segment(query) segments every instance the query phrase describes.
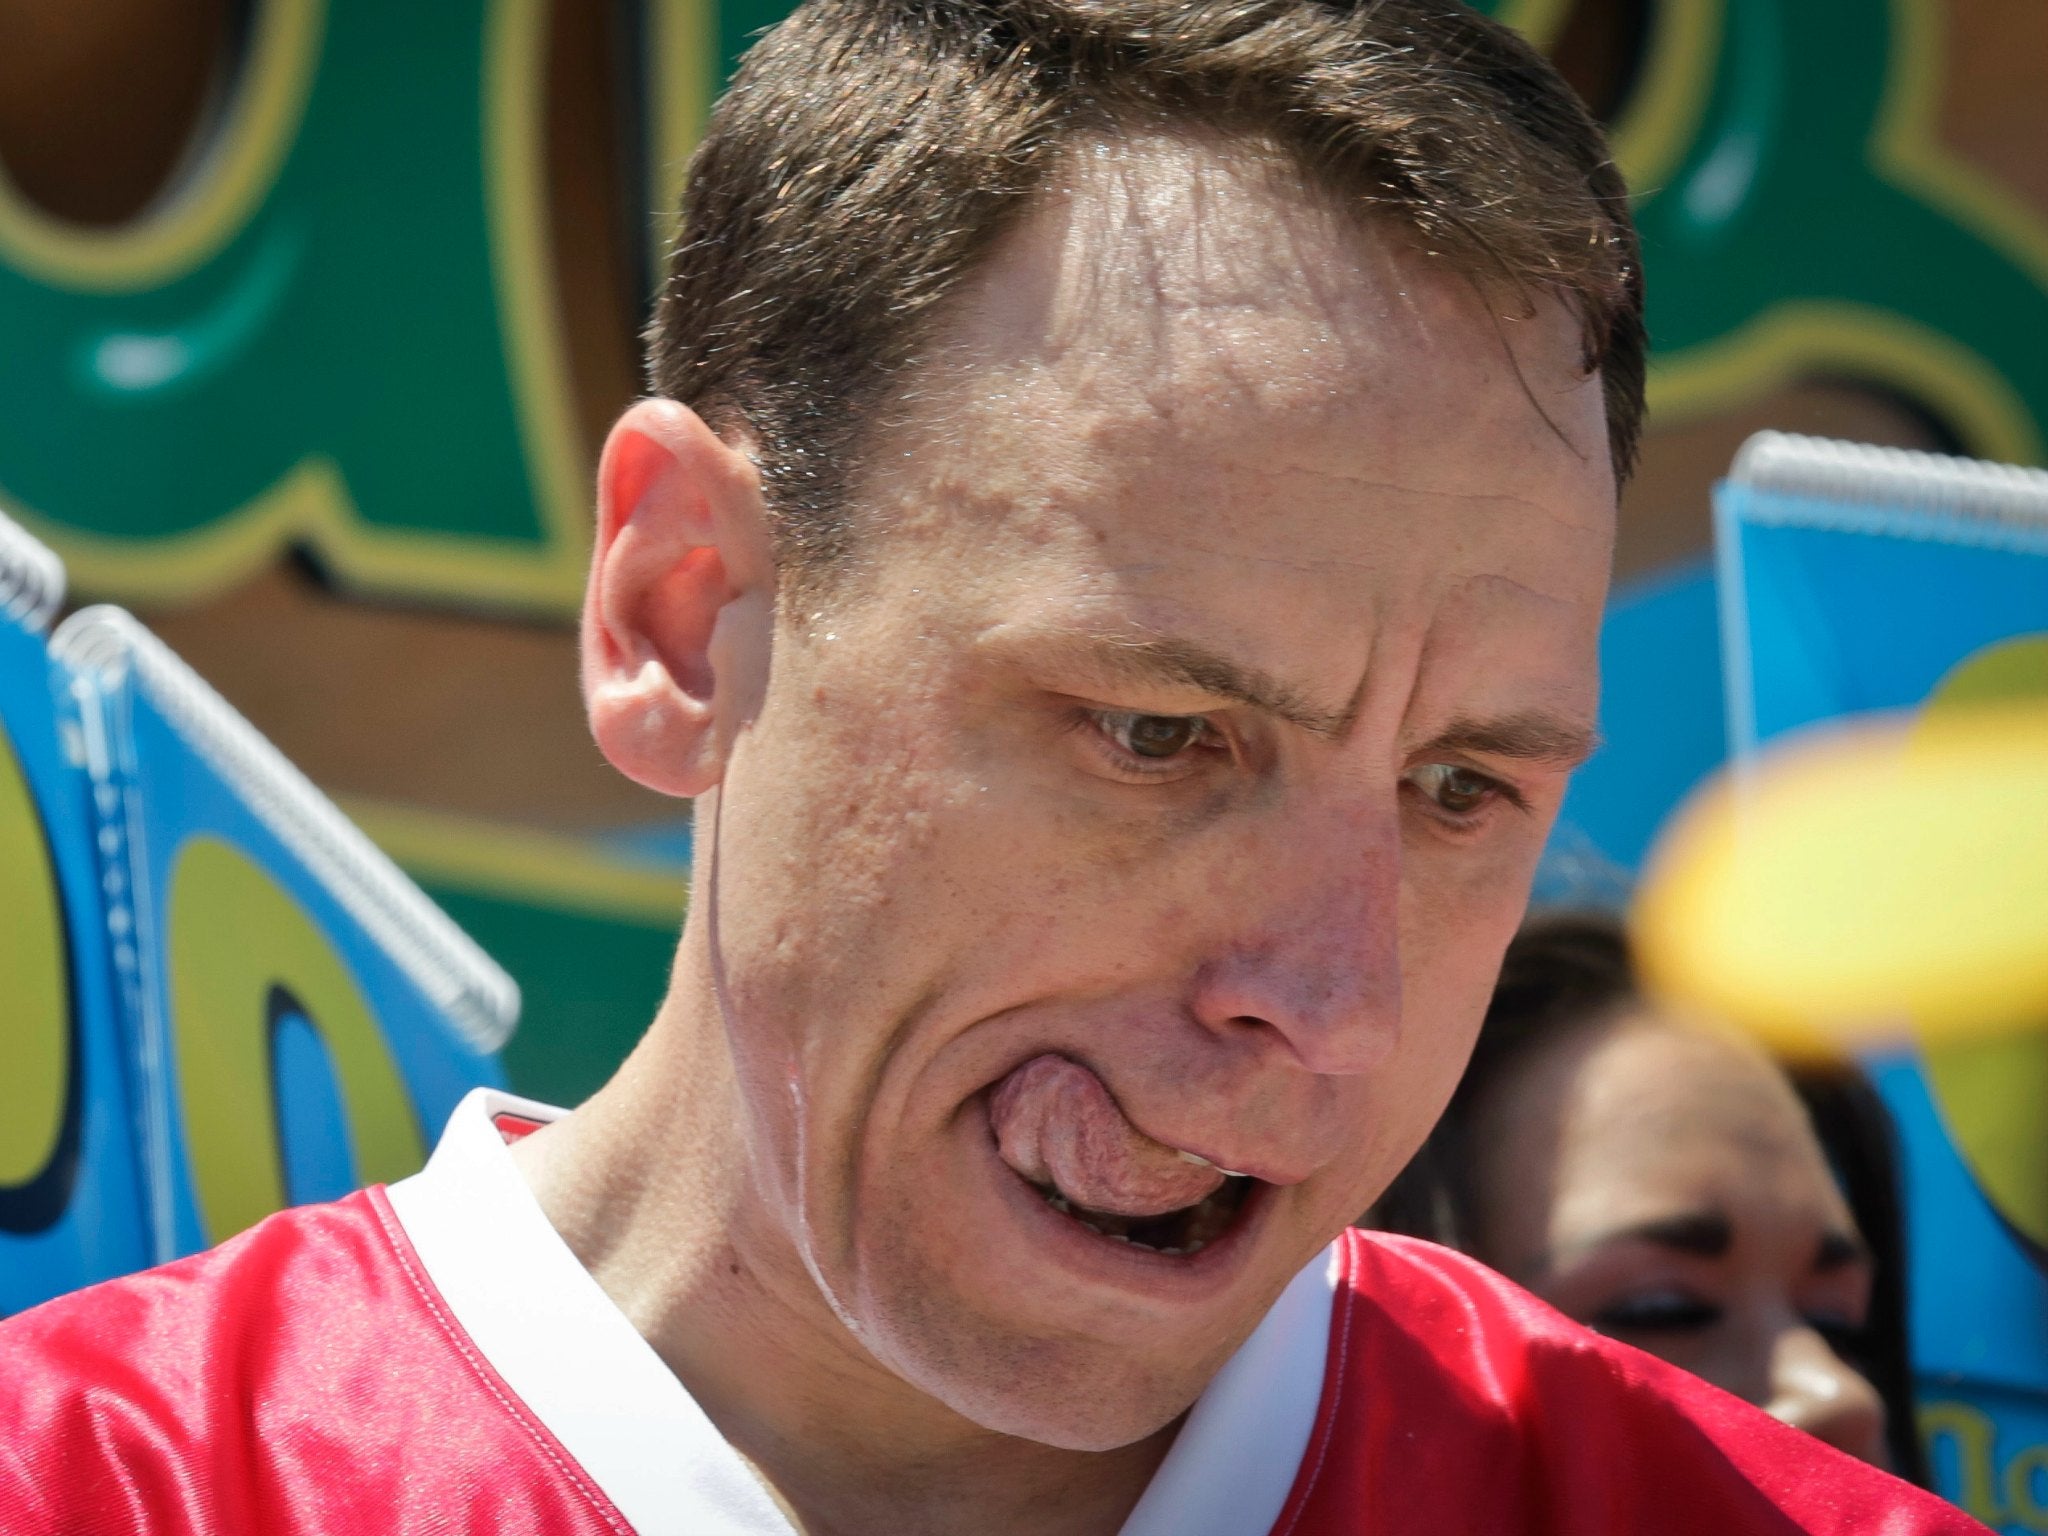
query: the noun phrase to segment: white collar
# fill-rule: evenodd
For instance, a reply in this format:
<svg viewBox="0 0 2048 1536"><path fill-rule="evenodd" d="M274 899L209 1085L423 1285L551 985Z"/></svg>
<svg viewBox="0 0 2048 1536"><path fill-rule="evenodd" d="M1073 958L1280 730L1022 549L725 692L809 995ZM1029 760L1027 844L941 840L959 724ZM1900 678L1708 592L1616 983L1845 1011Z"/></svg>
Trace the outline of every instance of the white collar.
<svg viewBox="0 0 2048 1536"><path fill-rule="evenodd" d="M786 1517L677 1379L561 1240L534 1199L492 1119L502 1113L548 1122L565 1112L490 1089L476 1089L459 1104L425 1170L389 1188L390 1201L429 1277L475 1346L642 1536L794 1536ZM1289 1284L1276 1305L1202 1395L1120 1536L1244 1536L1272 1529L1294 1481L1319 1409L1337 1269L1335 1245Z"/></svg>
<svg viewBox="0 0 2048 1536"><path fill-rule="evenodd" d="M1291 1281L1264 1319L1227 1362L1197 1400L1162 1465L1120 1532L1120 1536L1252 1536L1273 1530L1294 1483L1320 1410L1335 1292L1340 1272L1340 1246L1335 1243Z"/></svg>

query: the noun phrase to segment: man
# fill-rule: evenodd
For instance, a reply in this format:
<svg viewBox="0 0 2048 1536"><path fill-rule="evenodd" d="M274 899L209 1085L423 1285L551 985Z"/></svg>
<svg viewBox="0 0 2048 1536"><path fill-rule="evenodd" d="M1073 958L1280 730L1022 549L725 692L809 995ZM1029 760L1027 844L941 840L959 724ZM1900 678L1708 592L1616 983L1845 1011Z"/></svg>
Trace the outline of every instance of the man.
<svg viewBox="0 0 2048 1536"><path fill-rule="evenodd" d="M625 773L697 804L696 892L660 1017L611 1085L573 1114L473 1098L419 1178L268 1222L213 1254L57 1303L7 1328L0 1495L8 1529L1087 1533L1962 1529L1961 1517L1638 1355L1578 1331L1502 1281L1435 1248L1343 1233L1423 1138L1458 1075L1570 768L1588 749L1615 492L1640 416L1640 299L1621 190L1584 115L1541 62L1507 33L1439 0L1344 6L1297 0L815 0L755 49L693 166L684 232L651 344L658 396L628 410L605 446L583 676L596 740Z"/></svg>

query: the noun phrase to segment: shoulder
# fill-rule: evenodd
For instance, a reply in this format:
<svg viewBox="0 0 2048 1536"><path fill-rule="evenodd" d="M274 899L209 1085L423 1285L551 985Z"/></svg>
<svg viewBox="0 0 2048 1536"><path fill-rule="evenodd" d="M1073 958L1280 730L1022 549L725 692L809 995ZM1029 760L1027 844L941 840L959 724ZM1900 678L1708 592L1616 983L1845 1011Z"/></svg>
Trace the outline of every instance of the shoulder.
<svg viewBox="0 0 2048 1536"><path fill-rule="evenodd" d="M379 1529L409 1530L408 1501L464 1500L490 1468L513 1490L522 1468L546 1470L550 1444L451 1322L417 1263L380 1188L330 1204L283 1211L212 1251L59 1298L0 1324L0 1529L25 1532L115 1529L312 1531L347 1527L376 1510ZM568 1529L515 1520L507 1529Z"/></svg>
<svg viewBox="0 0 2048 1536"><path fill-rule="evenodd" d="M366 1192L331 1205L289 1209L207 1252L68 1294L0 1323L0 1337L13 1368L0 1378L0 1399L9 1433L73 1410L80 1397L106 1404L117 1392L148 1400L157 1411L187 1420L201 1415L203 1394L228 1386L316 1314L360 1293L365 1279L391 1267L390 1246L376 1207Z"/></svg>
<svg viewBox="0 0 2048 1536"><path fill-rule="evenodd" d="M330 1340L323 1358L339 1365L353 1352L347 1342L391 1321L390 1286L383 1306L366 1310L363 1301L392 1270L389 1241L372 1198L362 1193L339 1203L284 1211L207 1253L70 1293L0 1324L0 1350L10 1363L0 1379L0 1503L14 1530L33 1508L55 1528L89 1523L99 1500L137 1499L153 1523L170 1520L176 1503L205 1502L183 1512L195 1518L233 1517L234 1484L218 1472L248 1460L271 1418L308 1410L320 1379L307 1348L317 1333ZM179 1484L195 1491L181 1501Z"/></svg>
<svg viewBox="0 0 2048 1536"><path fill-rule="evenodd" d="M288 1209L206 1252L68 1294L0 1323L9 1358L24 1365L0 1381L11 1408L56 1411L69 1384L102 1388L109 1382L159 1382L156 1394L193 1395L268 1362L275 1369L280 1345L313 1331L327 1332L329 1316L337 1307L361 1315L366 1293L378 1296L381 1323L418 1305L419 1297L407 1294L395 1225L379 1192L363 1192L334 1203Z"/></svg>
<svg viewBox="0 0 2048 1536"><path fill-rule="evenodd" d="M1671 1532L1967 1532L1981 1529L1951 1507L1827 1447L1683 1372L1576 1325L1507 1279L1463 1256L1419 1240L1356 1231L1346 1235L1322 1413L1297 1492L1297 1536L1372 1529L1370 1509L1410 1530L1567 1530L1592 1536L1649 1529Z"/></svg>

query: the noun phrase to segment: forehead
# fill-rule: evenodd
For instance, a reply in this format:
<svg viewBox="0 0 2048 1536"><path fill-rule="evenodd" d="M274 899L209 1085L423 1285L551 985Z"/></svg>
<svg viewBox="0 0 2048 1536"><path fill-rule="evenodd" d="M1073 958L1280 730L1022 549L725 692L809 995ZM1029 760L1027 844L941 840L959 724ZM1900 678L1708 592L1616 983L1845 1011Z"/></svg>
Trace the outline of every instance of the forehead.
<svg viewBox="0 0 2048 1536"><path fill-rule="evenodd" d="M1252 143L1174 137L1084 141L1027 218L998 247L945 319L934 372L918 404L974 416L978 428L1027 427L1048 407L1125 438L1132 451L1175 438L1191 417L1211 433L1231 411L1255 441L1283 414L1304 440L1326 429L1352 430L1364 406L1380 428L1351 458L1370 465L1405 438L1433 446L1457 430L1514 451L1535 478L1607 459L1604 407L1597 381L1579 371L1579 328L1561 303L1489 296L1464 272L1418 248L1416 236L1383 218L1363 217L1304 185L1285 157ZM1419 488L1451 493L1480 481L1476 466L1442 462Z"/></svg>
<svg viewBox="0 0 2048 1536"><path fill-rule="evenodd" d="M1844 1205L1802 1106L1782 1073L1748 1047L1715 1035L1652 1022L1625 1020L1612 1029L1595 1032L1529 1073L1527 1113L1555 1121L1555 1231L1587 1229L1663 1214L1682 1204L1711 1204L1737 1213L1761 1203L1838 1218Z"/></svg>
<svg viewBox="0 0 2048 1536"><path fill-rule="evenodd" d="M1613 490L1599 382L1580 373L1577 326L1558 303L1509 313L1394 227L1353 217L1306 189L1281 157L1249 145L1146 137L1087 142L944 314L937 343L879 436L861 492L884 511L881 525L917 534L917 548L963 551L981 578L1070 589L1084 567L1122 600L1200 608L1223 626L1250 586L1308 623L1356 627L1362 602L1419 646L1483 648L1490 628L1565 623L1587 644L1604 588L1612 534Z"/></svg>

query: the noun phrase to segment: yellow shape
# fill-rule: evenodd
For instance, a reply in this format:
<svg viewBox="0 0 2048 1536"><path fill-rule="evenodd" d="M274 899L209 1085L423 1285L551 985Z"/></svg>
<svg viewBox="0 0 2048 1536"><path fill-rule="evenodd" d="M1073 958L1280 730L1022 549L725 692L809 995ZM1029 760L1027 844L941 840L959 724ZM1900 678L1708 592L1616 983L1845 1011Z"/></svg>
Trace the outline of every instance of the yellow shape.
<svg viewBox="0 0 2048 1536"><path fill-rule="evenodd" d="M2033 1029L1997 1037L1954 1041L1936 1037L1924 1054L1925 1076L1950 1139L1987 1199L2011 1225L2039 1247L2048 1248L2048 1037L2040 1033L2038 1019Z"/></svg>
<svg viewBox="0 0 2048 1536"><path fill-rule="evenodd" d="M1923 1058L1928 1083L1951 1139L1989 1201L2011 1225L2037 1245L2048 1249L2048 1029L2048 1014L2033 1019L2034 1028L2002 1037L1961 1042L1930 1041ZM2035 701L2048 706L2048 634L2006 640L1978 652L1955 667L1930 695L1923 721L1941 720L1952 711ZM2040 941L2048 947L2048 928Z"/></svg>
<svg viewBox="0 0 2048 1536"><path fill-rule="evenodd" d="M166 905L166 947L179 1103L200 1214L209 1242L219 1242L284 1206L286 1199L270 1044L277 992L287 994L323 1041L335 1070L359 1179L364 1183L400 1179L422 1166L425 1148L409 1096L359 984L325 935L287 891L241 850L216 836L190 838L176 854Z"/></svg>
<svg viewBox="0 0 2048 1536"><path fill-rule="evenodd" d="M70 1064L70 997L64 924L56 878L36 803L4 727L0 727L0 913L0 988L7 1002L0 1018L0 1190L28 1184L41 1174L57 1147L62 1131Z"/></svg>
<svg viewBox="0 0 2048 1536"><path fill-rule="evenodd" d="M1883 1036L1905 1037L1909 1020L1929 1043L1998 1037L2048 1014L2048 707L1987 705L1939 713L1912 731L1867 728L1818 737L1768 756L1743 777L1719 784L1687 808L1659 845L1634 915L1646 979L1657 992L1747 1025L1780 1049L1808 1053Z"/></svg>
<svg viewBox="0 0 2048 1536"><path fill-rule="evenodd" d="M1957 665L1933 690L1925 707L1928 715L1944 714L1959 707L2036 703L2048 707L2048 634L2035 634L2008 639L1982 649Z"/></svg>

